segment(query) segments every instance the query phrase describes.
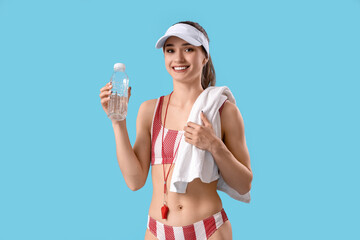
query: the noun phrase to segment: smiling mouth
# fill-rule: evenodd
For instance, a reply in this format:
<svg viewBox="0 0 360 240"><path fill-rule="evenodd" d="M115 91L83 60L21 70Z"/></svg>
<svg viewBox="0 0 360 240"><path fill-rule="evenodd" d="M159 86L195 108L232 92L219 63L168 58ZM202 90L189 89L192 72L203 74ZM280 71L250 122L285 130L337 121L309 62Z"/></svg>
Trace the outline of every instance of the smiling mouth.
<svg viewBox="0 0 360 240"><path fill-rule="evenodd" d="M178 66L180 67L172 67L175 71L180 72L184 71L190 67L188 66L180 66L182 67Z"/></svg>

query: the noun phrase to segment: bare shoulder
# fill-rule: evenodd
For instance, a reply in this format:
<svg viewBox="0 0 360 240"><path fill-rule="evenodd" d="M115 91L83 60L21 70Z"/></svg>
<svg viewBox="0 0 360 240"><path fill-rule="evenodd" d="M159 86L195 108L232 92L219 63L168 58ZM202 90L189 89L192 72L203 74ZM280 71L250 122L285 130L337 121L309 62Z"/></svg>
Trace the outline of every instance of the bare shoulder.
<svg viewBox="0 0 360 240"><path fill-rule="evenodd" d="M148 130L150 131L152 120L156 104L157 100L158 99L152 99L145 101L140 105L137 118L137 121L145 125Z"/></svg>
<svg viewBox="0 0 360 240"><path fill-rule="evenodd" d="M139 112L140 112L141 110L142 114L148 115L150 114L151 116L154 111L157 100L158 99L151 99L146 101L145 101L140 105Z"/></svg>
<svg viewBox="0 0 360 240"><path fill-rule="evenodd" d="M227 100L224 104L221 115L221 125L222 129L224 129L225 134L235 130L240 131L243 136L244 132L244 123L243 118L240 111L237 106L233 103Z"/></svg>

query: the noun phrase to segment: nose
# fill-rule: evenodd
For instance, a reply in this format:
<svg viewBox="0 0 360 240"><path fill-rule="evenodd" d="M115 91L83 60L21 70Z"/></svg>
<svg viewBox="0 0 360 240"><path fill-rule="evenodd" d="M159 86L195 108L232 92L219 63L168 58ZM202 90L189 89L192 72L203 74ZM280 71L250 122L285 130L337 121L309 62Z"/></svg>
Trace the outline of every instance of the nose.
<svg viewBox="0 0 360 240"><path fill-rule="evenodd" d="M179 50L175 52L174 61L177 62L184 62L185 58L184 57L184 53L181 51Z"/></svg>

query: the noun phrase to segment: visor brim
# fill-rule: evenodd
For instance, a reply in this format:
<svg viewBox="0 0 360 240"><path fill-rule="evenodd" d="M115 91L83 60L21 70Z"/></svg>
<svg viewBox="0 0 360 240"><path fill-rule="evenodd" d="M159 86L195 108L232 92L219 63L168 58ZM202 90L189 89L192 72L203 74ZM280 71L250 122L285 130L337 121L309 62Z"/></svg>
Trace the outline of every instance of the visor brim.
<svg viewBox="0 0 360 240"><path fill-rule="evenodd" d="M178 37L189 43L194 46L201 46L202 44L200 42L193 38L188 36L189 35L176 34L172 34L170 35L165 35L158 40L155 46L158 49L162 48L164 45L167 39L172 36Z"/></svg>

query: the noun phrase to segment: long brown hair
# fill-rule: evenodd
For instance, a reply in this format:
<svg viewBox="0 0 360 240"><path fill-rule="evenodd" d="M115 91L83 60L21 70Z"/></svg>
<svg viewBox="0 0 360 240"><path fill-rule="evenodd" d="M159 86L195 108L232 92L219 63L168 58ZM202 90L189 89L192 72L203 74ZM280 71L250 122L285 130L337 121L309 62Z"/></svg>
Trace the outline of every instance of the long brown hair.
<svg viewBox="0 0 360 240"><path fill-rule="evenodd" d="M215 86L216 80L216 76L215 71L211 58L210 53L208 57L205 49L202 45L202 48L205 54L208 58L208 62L204 65L202 72L201 80L202 88L205 89L210 86ZM175 24L181 23L190 25L194 27L203 33L209 42L210 42L209 38L206 32L203 27L199 24L195 22L189 21L182 21Z"/></svg>

